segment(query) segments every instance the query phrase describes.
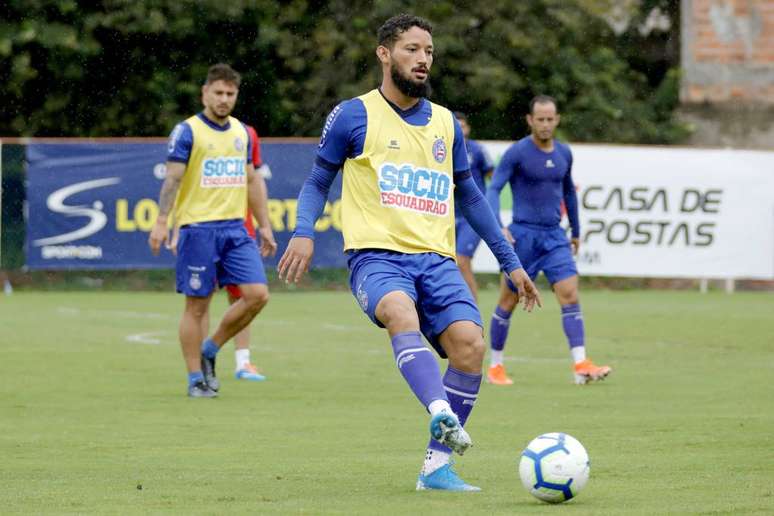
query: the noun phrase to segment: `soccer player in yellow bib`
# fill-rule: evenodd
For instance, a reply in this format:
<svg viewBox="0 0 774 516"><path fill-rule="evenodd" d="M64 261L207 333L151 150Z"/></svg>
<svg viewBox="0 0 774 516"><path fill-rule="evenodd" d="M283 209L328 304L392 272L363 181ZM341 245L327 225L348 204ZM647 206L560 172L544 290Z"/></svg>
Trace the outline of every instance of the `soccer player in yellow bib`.
<svg viewBox="0 0 774 516"><path fill-rule="evenodd" d="M342 213L344 246L348 259L351 289L362 309L375 324L388 330L398 370L429 414L431 438L416 488L467 491L480 490L462 480L450 466L451 451L462 455L473 442L463 427L478 395L485 349L481 318L474 300L455 262L455 198L474 229L482 236L522 295L526 310L540 303L539 295L504 236L484 197L471 176L461 128L450 111L427 100L433 56L432 26L427 20L403 13L386 21L378 31L377 55L383 72L381 87L338 105L327 118L313 169L299 196L296 231L278 265L280 277L288 281L298 281L309 266L313 253L314 224L322 213L330 186L339 170L343 167ZM449 365L443 378L433 355L422 341L422 334Z"/></svg>
<svg viewBox="0 0 774 516"><path fill-rule="evenodd" d="M229 65L217 64L210 67L202 92L204 111L177 125L170 136L165 179L160 194L158 218L148 238L151 251L156 254L169 237L168 219L174 207L174 221L180 228L177 250L176 280L178 292L185 294L186 304L179 328L179 336L188 374L188 395L197 398L215 398L220 384L215 374L215 357L220 347L246 327L268 302L269 293L261 256L272 255L277 251L268 216L266 185L261 175L256 172L251 161L251 143L245 125L230 115L237 100L240 77ZM243 297L230 306L213 335L205 339L201 329L216 285L238 285ZM244 219L248 206L259 223L260 251L244 227Z"/></svg>

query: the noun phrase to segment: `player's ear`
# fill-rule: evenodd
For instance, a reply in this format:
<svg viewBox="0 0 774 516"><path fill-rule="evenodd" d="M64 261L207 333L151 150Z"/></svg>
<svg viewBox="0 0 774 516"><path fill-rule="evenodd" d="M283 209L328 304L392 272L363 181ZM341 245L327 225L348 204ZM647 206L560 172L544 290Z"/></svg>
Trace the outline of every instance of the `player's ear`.
<svg viewBox="0 0 774 516"><path fill-rule="evenodd" d="M556 116L556 125L558 125L560 123L561 115L557 113Z"/></svg>
<svg viewBox="0 0 774 516"><path fill-rule="evenodd" d="M386 64L390 61L389 60L390 52L388 48L380 44L376 49L376 54L381 63Z"/></svg>
<svg viewBox="0 0 774 516"><path fill-rule="evenodd" d="M531 114L527 114L525 118L528 125L531 128L533 124L532 117L532 115Z"/></svg>

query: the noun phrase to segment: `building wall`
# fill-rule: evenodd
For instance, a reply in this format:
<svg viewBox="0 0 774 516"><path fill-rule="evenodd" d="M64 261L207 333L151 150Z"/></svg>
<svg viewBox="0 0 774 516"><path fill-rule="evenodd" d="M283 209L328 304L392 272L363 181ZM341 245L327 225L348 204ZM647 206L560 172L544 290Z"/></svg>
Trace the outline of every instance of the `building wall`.
<svg viewBox="0 0 774 516"><path fill-rule="evenodd" d="M774 0L682 0L681 7L682 50L681 55L683 77L681 86L682 118L695 127L692 144L774 149Z"/></svg>

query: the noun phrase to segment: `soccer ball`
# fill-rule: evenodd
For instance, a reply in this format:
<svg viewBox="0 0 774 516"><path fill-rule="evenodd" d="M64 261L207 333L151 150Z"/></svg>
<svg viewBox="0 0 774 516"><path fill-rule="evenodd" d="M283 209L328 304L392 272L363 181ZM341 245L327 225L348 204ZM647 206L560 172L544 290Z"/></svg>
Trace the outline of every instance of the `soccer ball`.
<svg viewBox="0 0 774 516"><path fill-rule="evenodd" d="M588 455L585 449L578 440L565 433L547 433L537 437L530 442L522 453L519 466L519 474L524 487L534 496L539 499L551 503L560 503L575 497L583 488L589 479L590 467Z"/></svg>

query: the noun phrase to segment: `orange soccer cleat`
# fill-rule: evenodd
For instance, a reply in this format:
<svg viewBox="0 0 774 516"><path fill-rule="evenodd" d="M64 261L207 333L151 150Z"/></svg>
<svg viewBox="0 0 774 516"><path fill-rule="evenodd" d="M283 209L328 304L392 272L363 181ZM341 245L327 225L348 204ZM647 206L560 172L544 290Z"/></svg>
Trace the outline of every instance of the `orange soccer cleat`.
<svg viewBox="0 0 774 516"><path fill-rule="evenodd" d="M488 369L487 378L488 383L499 385L512 385L513 383L512 379L508 377L504 367L501 363L496 365L492 366Z"/></svg>
<svg viewBox="0 0 774 516"><path fill-rule="evenodd" d="M586 359L579 362L574 365L574 379L576 384L586 384L593 381L602 380L610 374L613 370L608 366L596 366L590 359Z"/></svg>

